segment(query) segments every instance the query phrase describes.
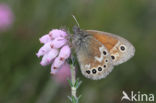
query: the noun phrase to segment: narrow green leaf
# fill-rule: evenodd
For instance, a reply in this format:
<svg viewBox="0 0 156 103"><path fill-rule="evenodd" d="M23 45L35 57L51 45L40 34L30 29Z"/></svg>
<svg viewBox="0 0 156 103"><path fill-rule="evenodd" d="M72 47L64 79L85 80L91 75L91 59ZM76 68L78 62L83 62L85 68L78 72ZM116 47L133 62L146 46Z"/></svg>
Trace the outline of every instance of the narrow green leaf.
<svg viewBox="0 0 156 103"><path fill-rule="evenodd" d="M76 84L76 89L78 89L82 83L82 81L79 81L77 85Z"/></svg>
<svg viewBox="0 0 156 103"><path fill-rule="evenodd" d="M78 101L79 101L79 100L82 96L83 95L79 95L78 99L77 97Z"/></svg>
<svg viewBox="0 0 156 103"><path fill-rule="evenodd" d="M73 95L72 97L72 103L77 103L77 101L75 97Z"/></svg>
<svg viewBox="0 0 156 103"><path fill-rule="evenodd" d="M72 98L69 96L67 96L70 101L72 102Z"/></svg>
<svg viewBox="0 0 156 103"><path fill-rule="evenodd" d="M73 85L71 81L72 80L67 79L68 82L71 87L73 87Z"/></svg>
<svg viewBox="0 0 156 103"><path fill-rule="evenodd" d="M75 88L77 86L79 82L79 78L78 78L75 83L74 86Z"/></svg>

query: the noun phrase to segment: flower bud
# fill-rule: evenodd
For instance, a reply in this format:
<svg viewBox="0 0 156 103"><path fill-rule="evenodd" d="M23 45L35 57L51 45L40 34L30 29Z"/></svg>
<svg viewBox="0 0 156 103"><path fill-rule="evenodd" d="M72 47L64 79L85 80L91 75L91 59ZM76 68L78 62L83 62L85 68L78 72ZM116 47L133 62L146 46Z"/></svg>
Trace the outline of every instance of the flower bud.
<svg viewBox="0 0 156 103"><path fill-rule="evenodd" d="M49 64L50 62L49 63L47 59L48 55L46 54L45 54L42 59L40 63L42 66L45 66Z"/></svg>
<svg viewBox="0 0 156 103"><path fill-rule="evenodd" d="M58 73L57 71L56 74L54 77L54 78L56 81L56 82L64 84L67 84L68 83L67 80L68 79L72 78L71 77L70 70L70 66L66 61L61 67Z"/></svg>
<svg viewBox="0 0 156 103"><path fill-rule="evenodd" d="M49 51L50 51L51 47L51 45L50 47L51 42L49 42L45 44L41 47L36 55L39 57L43 55Z"/></svg>
<svg viewBox="0 0 156 103"><path fill-rule="evenodd" d="M47 34L45 35L44 35L39 39L41 44L42 42L44 44L51 41L51 39L49 35Z"/></svg>
<svg viewBox="0 0 156 103"><path fill-rule="evenodd" d="M59 37L63 37L63 38L68 35L67 34L65 31L56 29L54 29L49 32L49 37L50 35L51 39L54 39Z"/></svg>
<svg viewBox="0 0 156 103"><path fill-rule="evenodd" d="M65 45L65 46L61 48L60 52L59 57L62 58L66 59L69 58L69 57L71 53L71 51L69 45Z"/></svg>
<svg viewBox="0 0 156 103"><path fill-rule="evenodd" d="M62 59L58 57L54 60L52 67L53 69L57 69L60 68L65 61L65 59Z"/></svg>
<svg viewBox="0 0 156 103"><path fill-rule="evenodd" d="M58 54L58 50L56 49L51 49L47 54L47 62L50 62L48 63L52 62L52 61Z"/></svg>
<svg viewBox="0 0 156 103"><path fill-rule="evenodd" d="M59 48L66 44L67 40L61 37L57 37L59 38L55 38L51 43L51 48Z"/></svg>
<svg viewBox="0 0 156 103"><path fill-rule="evenodd" d="M55 74L60 70L60 68L56 68L58 69L54 68L53 63L51 66L51 72L50 73L54 75Z"/></svg>

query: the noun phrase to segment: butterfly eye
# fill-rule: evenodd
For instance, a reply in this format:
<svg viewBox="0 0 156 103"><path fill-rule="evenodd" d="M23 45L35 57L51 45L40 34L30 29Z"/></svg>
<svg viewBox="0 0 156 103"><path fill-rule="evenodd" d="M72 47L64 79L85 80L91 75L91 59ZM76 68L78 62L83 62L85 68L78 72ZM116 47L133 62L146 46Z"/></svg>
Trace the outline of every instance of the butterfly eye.
<svg viewBox="0 0 156 103"><path fill-rule="evenodd" d="M102 71L102 67L98 67L98 71Z"/></svg>
<svg viewBox="0 0 156 103"><path fill-rule="evenodd" d="M108 53L105 51L103 51L103 54L106 55Z"/></svg>
<svg viewBox="0 0 156 103"><path fill-rule="evenodd" d="M90 74L90 70L87 70L86 73Z"/></svg>
<svg viewBox="0 0 156 103"><path fill-rule="evenodd" d="M108 61L106 58L105 62L109 62Z"/></svg>
<svg viewBox="0 0 156 103"><path fill-rule="evenodd" d="M121 51L125 51L126 49L127 48L123 45L121 45L120 48Z"/></svg>
<svg viewBox="0 0 156 103"><path fill-rule="evenodd" d="M104 65L104 68L106 68L106 65Z"/></svg>
<svg viewBox="0 0 156 103"><path fill-rule="evenodd" d="M88 36L89 35L84 35L84 38Z"/></svg>
<svg viewBox="0 0 156 103"><path fill-rule="evenodd" d="M92 72L94 75L96 73L96 69L93 69Z"/></svg>

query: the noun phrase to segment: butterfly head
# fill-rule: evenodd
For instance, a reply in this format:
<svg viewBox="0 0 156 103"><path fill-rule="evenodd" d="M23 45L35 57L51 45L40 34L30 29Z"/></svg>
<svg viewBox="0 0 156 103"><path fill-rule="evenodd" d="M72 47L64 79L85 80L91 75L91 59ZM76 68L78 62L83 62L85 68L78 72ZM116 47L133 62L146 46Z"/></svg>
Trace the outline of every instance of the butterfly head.
<svg viewBox="0 0 156 103"><path fill-rule="evenodd" d="M79 47L80 45L85 43L88 36L89 36L87 32L81 29L77 26L74 26L73 29L74 34L73 35L72 39L72 43L75 47Z"/></svg>

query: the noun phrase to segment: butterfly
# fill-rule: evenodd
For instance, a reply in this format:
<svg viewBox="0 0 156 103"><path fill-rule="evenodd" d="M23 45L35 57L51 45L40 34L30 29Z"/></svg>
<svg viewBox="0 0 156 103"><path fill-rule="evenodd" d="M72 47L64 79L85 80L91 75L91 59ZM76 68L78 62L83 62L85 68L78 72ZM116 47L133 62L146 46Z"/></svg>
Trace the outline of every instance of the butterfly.
<svg viewBox="0 0 156 103"><path fill-rule="evenodd" d="M133 45L127 40L122 37L119 36L114 34L100 31L94 30L83 30L78 27L79 26L74 26L73 29L74 35L73 33L72 42L73 46L75 49L75 50L80 67L82 74L86 77L90 79L97 80L104 78L111 72L114 66L118 65L127 61L134 56L135 52L135 49Z"/></svg>

